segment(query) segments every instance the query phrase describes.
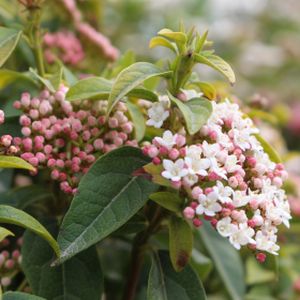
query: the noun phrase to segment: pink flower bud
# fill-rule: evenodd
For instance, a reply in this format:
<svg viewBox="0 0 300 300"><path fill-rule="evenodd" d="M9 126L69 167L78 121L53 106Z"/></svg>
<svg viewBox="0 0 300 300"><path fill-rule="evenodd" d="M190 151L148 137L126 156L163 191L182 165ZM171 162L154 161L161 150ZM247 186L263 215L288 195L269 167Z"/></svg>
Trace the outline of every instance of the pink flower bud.
<svg viewBox="0 0 300 300"><path fill-rule="evenodd" d="M193 219L195 215L195 213L194 209L193 209L190 207L186 207L183 212L183 213L185 217L185 218L189 219Z"/></svg>
<svg viewBox="0 0 300 300"><path fill-rule="evenodd" d="M99 138L100 139L96 139L93 144L93 146L94 146L96 150L100 150L102 149L104 145L103 140Z"/></svg>
<svg viewBox="0 0 300 300"><path fill-rule="evenodd" d="M263 263L265 262L266 258L266 254L259 252L261 253L256 254L256 258L258 262Z"/></svg>
<svg viewBox="0 0 300 300"><path fill-rule="evenodd" d="M30 118L35 120L39 118L39 111L36 109L31 109L29 112L29 114Z"/></svg>
<svg viewBox="0 0 300 300"><path fill-rule="evenodd" d="M161 164L161 161L159 157L154 157L152 160L153 164L157 165Z"/></svg>
<svg viewBox="0 0 300 300"><path fill-rule="evenodd" d="M171 181L171 184L173 188L178 189L181 187L181 181Z"/></svg>
<svg viewBox="0 0 300 300"><path fill-rule="evenodd" d="M258 189L261 189L263 184L262 180L259 178L254 178L253 181L254 187Z"/></svg>
<svg viewBox="0 0 300 300"><path fill-rule="evenodd" d="M11 279L8 277L2 277L1 281L1 285L4 287L6 287L10 285L11 283Z"/></svg>
<svg viewBox="0 0 300 300"><path fill-rule="evenodd" d="M234 176L233 176L229 178L228 181L229 185L233 188L236 188L238 185L239 184L237 178Z"/></svg>
<svg viewBox="0 0 300 300"><path fill-rule="evenodd" d="M31 124L31 119L25 115L21 115L19 120L20 124L20 125L25 126L30 126Z"/></svg>
<svg viewBox="0 0 300 300"><path fill-rule="evenodd" d="M177 149L174 148L170 150L169 153L169 158L173 160L176 160L179 156L180 153L179 152Z"/></svg>
<svg viewBox="0 0 300 300"><path fill-rule="evenodd" d="M53 169L51 173L51 177L53 180L57 180L58 179L60 174L58 170L54 169L54 171Z"/></svg>
<svg viewBox="0 0 300 300"><path fill-rule="evenodd" d="M31 106L30 105L30 101L31 103L30 98L30 94L28 93L23 93L21 96L20 103L21 101L22 106L27 107Z"/></svg>
<svg viewBox="0 0 300 300"><path fill-rule="evenodd" d="M16 101L13 103L13 107L16 109L21 109L21 105L22 106L20 101Z"/></svg>
<svg viewBox="0 0 300 300"><path fill-rule="evenodd" d="M40 152L37 152L36 155L36 157L40 163L44 163L46 161L46 157L44 153Z"/></svg>
<svg viewBox="0 0 300 300"><path fill-rule="evenodd" d="M15 261L12 259L8 259L7 261L6 259L5 266L8 270L14 269L13 268L15 265Z"/></svg>
<svg viewBox="0 0 300 300"><path fill-rule="evenodd" d="M283 184L283 182L281 178L280 177L276 177L273 179L273 183L276 187L280 188Z"/></svg>
<svg viewBox="0 0 300 300"><path fill-rule="evenodd" d="M21 130L22 134L25 136L30 136L31 134L31 129L28 127L23 127Z"/></svg>
<svg viewBox="0 0 300 300"><path fill-rule="evenodd" d="M203 190L198 186L194 187L192 190L192 194L191 192L193 199L198 200L199 194L200 196L203 192Z"/></svg>
<svg viewBox="0 0 300 300"><path fill-rule="evenodd" d="M12 136L8 135L3 135L1 138L1 144L2 142L3 146L8 147L11 145L13 139Z"/></svg>
<svg viewBox="0 0 300 300"><path fill-rule="evenodd" d="M175 138L176 145L179 147L181 147L185 145L186 141L186 139L183 135L177 134Z"/></svg>
<svg viewBox="0 0 300 300"><path fill-rule="evenodd" d="M118 120L115 118L111 117L110 119L109 117L108 124L110 128L117 128L119 124L118 125Z"/></svg>
<svg viewBox="0 0 300 300"><path fill-rule="evenodd" d="M124 132L128 134L132 132L133 128L132 123L128 122L126 123L121 126L121 127Z"/></svg>
<svg viewBox="0 0 300 300"><path fill-rule="evenodd" d="M194 219L193 221L193 225L197 228L198 228L204 223L202 221L198 219Z"/></svg>
<svg viewBox="0 0 300 300"><path fill-rule="evenodd" d="M153 145L149 146L147 153L148 156L152 158L156 157L159 153L159 151L157 147Z"/></svg>

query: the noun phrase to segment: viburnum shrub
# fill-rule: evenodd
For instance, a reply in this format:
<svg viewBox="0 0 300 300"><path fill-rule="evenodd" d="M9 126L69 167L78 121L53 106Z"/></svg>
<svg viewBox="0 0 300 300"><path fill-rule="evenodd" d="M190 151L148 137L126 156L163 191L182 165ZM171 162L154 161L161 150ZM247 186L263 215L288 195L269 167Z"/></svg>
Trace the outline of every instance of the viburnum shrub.
<svg viewBox="0 0 300 300"><path fill-rule="evenodd" d="M210 269L202 269L208 259L200 252L211 253L219 277L223 279L230 299L244 299L243 271L235 248L252 254L260 263L277 254L280 248L277 241L278 227L282 224L289 228L290 210L282 185L287 178L287 173L276 152L259 134L259 130L230 95L222 96L212 84L201 81L194 68L197 64L206 65L222 74L233 84L235 76L229 64L209 49L212 43L207 40L207 31L201 35L194 29L187 31L181 26L178 32L163 28L150 42L150 48L161 46L169 49L173 54L172 59L160 66L147 62L127 62L123 60L113 68L109 65L101 77L88 74L76 75L84 64L85 54L84 47L76 33L64 30L53 33L41 31L40 24L42 1L22 1L29 17L23 33L14 29L0 27L0 63L4 63L23 35L35 55L37 71L33 66L28 73L15 73L37 87L33 93L25 89L11 106L17 111L18 129L15 133L8 128L12 117L6 117L4 111L0 110L0 122L2 126L0 167L30 170L15 172L15 190L3 194L4 204L0 205L0 222L25 227L25 233L12 226L0 227L0 273L4 299L109 299L206 299L206 292L200 280L204 281ZM102 35L83 21L73 1L63 1L81 35L87 26L94 37ZM53 64L57 64L58 70L53 71ZM72 66L73 73L64 64ZM112 45L105 39L111 50ZM4 201L13 198L14 202Z"/></svg>

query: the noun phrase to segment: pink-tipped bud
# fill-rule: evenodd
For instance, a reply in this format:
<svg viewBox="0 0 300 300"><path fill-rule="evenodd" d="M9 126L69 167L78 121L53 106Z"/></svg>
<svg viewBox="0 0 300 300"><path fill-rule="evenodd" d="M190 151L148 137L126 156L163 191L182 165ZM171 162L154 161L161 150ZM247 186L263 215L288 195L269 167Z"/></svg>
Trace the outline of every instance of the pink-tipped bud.
<svg viewBox="0 0 300 300"><path fill-rule="evenodd" d="M1 285L4 287L6 287L10 285L11 283L11 278L7 277L2 277L1 280Z"/></svg>
<svg viewBox="0 0 300 300"><path fill-rule="evenodd" d="M237 178L235 176L231 176L228 181L229 185L233 188L236 188L238 185L239 184Z"/></svg>
<svg viewBox="0 0 300 300"><path fill-rule="evenodd" d="M190 207L186 207L183 212L183 213L185 217L185 218L189 219L193 219L195 215L195 213L194 209Z"/></svg>
<svg viewBox="0 0 300 300"><path fill-rule="evenodd" d="M257 253L256 256L257 261L261 263L264 263L266 259L266 254L265 254L261 252L259 253Z"/></svg>
<svg viewBox="0 0 300 300"><path fill-rule="evenodd" d="M8 135L3 135L1 138L1 142L3 146L8 147L11 145L13 139L12 136Z"/></svg>
<svg viewBox="0 0 300 300"><path fill-rule="evenodd" d="M181 181L171 181L171 184L173 188L178 189L180 188L182 184Z"/></svg>
<svg viewBox="0 0 300 300"><path fill-rule="evenodd" d="M111 117L110 119L109 117L108 124L110 128L117 128L119 125L119 123L117 119L113 117Z"/></svg>
<svg viewBox="0 0 300 300"><path fill-rule="evenodd" d="M250 219L250 221L249 219L247 223L248 225L248 226L252 228L256 227L256 224L255 219Z"/></svg>
<svg viewBox="0 0 300 300"><path fill-rule="evenodd" d="M15 261L12 259L8 259L7 261L6 259L5 266L8 270L14 269L13 268L15 265Z"/></svg>
<svg viewBox="0 0 300 300"><path fill-rule="evenodd" d="M256 162L257 162L255 157L251 156L249 157L247 157L247 164L252 168L254 168L256 164Z"/></svg>
<svg viewBox="0 0 300 300"><path fill-rule="evenodd" d="M177 134L175 138L176 145L179 147L181 147L185 145L186 141L186 140L185 136L178 134Z"/></svg>
<svg viewBox="0 0 300 300"><path fill-rule="evenodd" d="M159 153L159 151L157 147L153 145L152 145L148 147L147 148L147 155L152 158L156 157Z"/></svg>
<svg viewBox="0 0 300 300"><path fill-rule="evenodd" d="M23 127L21 130L22 134L27 137L31 135L31 129L28 127Z"/></svg>
<svg viewBox="0 0 300 300"><path fill-rule="evenodd" d="M20 125L25 126L30 126L31 124L31 120L28 116L24 115L21 115L19 121Z"/></svg>
<svg viewBox="0 0 300 300"><path fill-rule="evenodd" d="M169 153L169 158L173 160L176 160L179 156L180 154L178 150L174 148L170 150Z"/></svg>
<svg viewBox="0 0 300 300"><path fill-rule="evenodd" d="M161 164L161 161L159 157L154 157L152 160L153 164L157 165Z"/></svg>
<svg viewBox="0 0 300 300"><path fill-rule="evenodd" d="M193 220L193 225L197 228L198 228L204 223L202 221L196 218Z"/></svg>
<svg viewBox="0 0 300 300"><path fill-rule="evenodd" d="M276 187L280 188L283 184L283 182L281 178L280 177L276 177L273 179L273 183Z"/></svg>
<svg viewBox="0 0 300 300"><path fill-rule="evenodd" d="M192 191L192 195L193 199L197 200L199 196L199 195L203 193L203 190L198 186L197 186L193 188Z"/></svg>
<svg viewBox="0 0 300 300"><path fill-rule="evenodd" d="M213 227L216 228L216 226L218 222L218 220L214 218L210 221L210 222Z"/></svg>

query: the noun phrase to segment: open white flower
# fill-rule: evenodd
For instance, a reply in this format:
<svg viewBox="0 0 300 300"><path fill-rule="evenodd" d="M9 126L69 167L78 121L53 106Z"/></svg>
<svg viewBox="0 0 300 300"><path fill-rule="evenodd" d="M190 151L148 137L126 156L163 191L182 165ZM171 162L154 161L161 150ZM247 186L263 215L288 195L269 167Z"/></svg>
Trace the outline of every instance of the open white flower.
<svg viewBox="0 0 300 300"><path fill-rule="evenodd" d="M252 228L247 225L247 223L243 223L238 226L237 228L237 225L234 229L233 233L229 236L229 240L232 245L237 249L239 250L241 247L242 246L249 244L256 244L256 242L252 237L254 236L255 232Z"/></svg>
<svg viewBox="0 0 300 300"><path fill-rule="evenodd" d="M185 162L188 168L189 173L191 174L195 174L203 176L205 176L208 174L206 170L210 167L210 161L207 159L193 159L189 157L185 157Z"/></svg>
<svg viewBox="0 0 300 300"><path fill-rule="evenodd" d="M226 217L220 220L219 220L216 226L217 230L221 236L225 237L229 237L231 234L237 230L237 225L231 223L231 221L232 221L230 217Z"/></svg>
<svg viewBox="0 0 300 300"><path fill-rule="evenodd" d="M196 211L197 214L200 215L204 214L208 216L213 216L218 212L222 210L222 206L217 202L218 198L218 194L214 191L207 195L201 194L198 199L200 204L197 206Z"/></svg>
<svg viewBox="0 0 300 300"><path fill-rule="evenodd" d="M233 189L228 186L224 186L222 182L221 181L217 181L217 183L214 189L218 194L218 200L223 203L228 203L232 202L232 198L231 197L234 192Z"/></svg>
<svg viewBox="0 0 300 300"><path fill-rule="evenodd" d="M186 147L186 157L193 159L200 159L202 151L201 147L196 145L192 145L188 147Z"/></svg>
<svg viewBox="0 0 300 300"><path fill-rule="evenodd" d="M167 149L171 149L176 143L176 138L177 134L173 135L171 131L168 130L163 133L163 137L155 137L155 141L162 146L166 147Z"/></svg>
<svg viewBox="0 0 300 300"><path fill-rule="evenodd" d="M188 170L185 168L185 164L183 159L179 159L175 162L172 161L167 159L163 159L163 164L165 171L162 172L162 176L173 181L179 181L180 179L188 174Z"/></svg>
<svg viewBox="0 0 300 300"><path fill-rule="evenodd" d="M163 124L163 123L169 116L169 111L168 111L165 103L163 102L156 102L152 104L151 108L148 109L148 112L149 120L147 120L146 124L149 126L153 126L156 128L160 128Z"/></svg>

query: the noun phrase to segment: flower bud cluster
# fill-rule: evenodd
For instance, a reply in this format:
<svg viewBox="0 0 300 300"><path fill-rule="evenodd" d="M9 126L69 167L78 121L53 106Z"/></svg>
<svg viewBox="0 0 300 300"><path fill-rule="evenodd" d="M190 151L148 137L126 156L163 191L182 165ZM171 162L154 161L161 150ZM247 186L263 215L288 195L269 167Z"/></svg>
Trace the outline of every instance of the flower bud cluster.
<svg viewBox="0 0 300 300"><path fill-rule="evenodd" d="M14 245L14 250L10 251L6 250L11 248L11 244L9 239L5 238L1 243L0 241L0 286L4 287L8 287L11 283L12 281L12 277L21 269L20 266L22 258L21 256L21 252L22 238L18 238L16 245Z"/></svg>
<svg viewBox="0 0 300 300"><path fill-rule="evenodd" d="M62 85L56 93L52 94L45 89L38 97L32 97L27 93L23 93L21 99L14 103L14 107L21 110L23 113L19 119L21 126L22 137L2 136L1 143L9 149L12 145L15 149L15 153L28 162L37 169L46 167L50 169L52 179L60 182L60 186L63 191L70 194L76 193L78 184L82 175L86 173L97 157L103 154L123 145L137 146L137 142L132 138L133 134L133 125L127 116L127 109L124 103L119 103L108 119L105 116L107 108L107 101L103 100L94 102L84 101L82 103L72 104L64 99L67 91L66 87Z"/></svg>
<svg viewBox="0 0 300 300"><path fill-rule="evenodd" d="M237 250L246 245L253 249L276 254L279 249L277 243L277 227L282 223L289 227L290 209L285 193L281 188L283 182L287 177L287 173L284 169L283 165L272 162L255 135L259 132L253 125L252 121L240 112L238 105L226 101L221 103L212 102L213 112L207 122L198 133L192 136L172 132L168 130L164 132L162 137L155 137L150 145L144 147L144 153L151 157L155 165L161 169L161 177L168 180L173 187L181 192L188 200L188 204L183 212L184 216L192 221L195 226L199 227L202 223L201 217L210 221L221 236L226 237ZM257 260L264 261L265 253L257 253Z"/></svg>
<svg viewBox="0 0 300 300"><path fill-rule="evenodd" d="M43 42L45 50L44 49L44 54L46 61L50 64L54 64L57 58L61 59L65 64L76 65L84 59L85 54L80 41L74 34L73 32L67 31L61 31L53 33L47 33L44 35Z"/></svg>

